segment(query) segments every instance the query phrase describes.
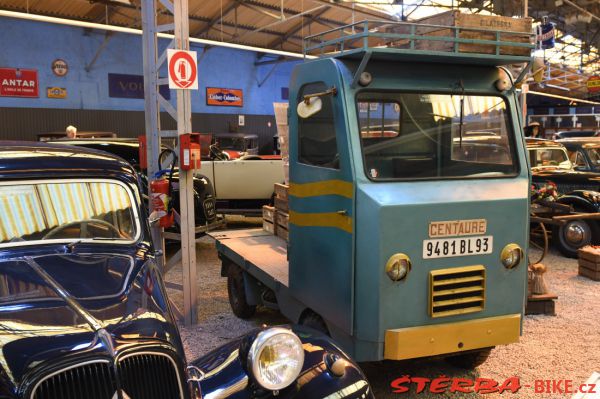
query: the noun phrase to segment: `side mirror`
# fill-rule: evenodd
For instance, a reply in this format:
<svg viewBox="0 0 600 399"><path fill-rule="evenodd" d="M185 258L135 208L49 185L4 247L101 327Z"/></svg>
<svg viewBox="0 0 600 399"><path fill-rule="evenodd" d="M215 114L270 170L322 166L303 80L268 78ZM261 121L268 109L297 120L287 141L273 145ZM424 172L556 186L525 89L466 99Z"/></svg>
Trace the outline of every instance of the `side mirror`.
<svg viewBox="0 0 600 399"><path fill-rule="evenodd" d="M309 97L309 98L300 102L297 107L297 113L301 118L305 119L310 117L314 115L319 112L322 108L322 101L320 97Z"/></svg>

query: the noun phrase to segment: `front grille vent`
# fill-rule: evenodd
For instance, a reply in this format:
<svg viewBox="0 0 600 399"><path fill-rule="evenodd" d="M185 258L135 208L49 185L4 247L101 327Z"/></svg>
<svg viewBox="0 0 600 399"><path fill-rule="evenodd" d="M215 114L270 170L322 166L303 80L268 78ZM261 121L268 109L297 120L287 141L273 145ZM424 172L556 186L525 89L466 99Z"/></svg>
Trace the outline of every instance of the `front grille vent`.
<svg viewBox="0 0 600 399"><path fill-rule="evenodd" d="M179 399L182 393L179 386L179 381L176 370L175 365L169 357L153 353L144 353L130 356L124 358L119 362L118 369L121 380L122 389L126 392L129 397L133 399Z"/></svg>
<svg viewBox="0 0 600 399"><path fill-rule="evenodd" d="M476 312L484 309L485 301L485 269L482 265L456 268L436 270L430 272L430 279L429 312L431 317L441 317Z"/></svg>
<svg viewBox="0 0 600 399"><path fill-rule="evenodd" d="M52 374L41 381L33 390L32 399L111 399L116 391L116 386L110 366L107 361L96 361L78 365L74 367L63 370L58 373Z"/></svg>
<svg viewBox="0 0 600 399"><path fill-rule="evenodd" d="M183 397L183 393L176 365L170 356L155 352L143 352L126 355L119 360L115 371L110 362L103 360L98 360L79 364L48 375L35 385L32 391L31 399L112 399L117 398L117 376L122 398L137 399L179 399Z"/></svg>

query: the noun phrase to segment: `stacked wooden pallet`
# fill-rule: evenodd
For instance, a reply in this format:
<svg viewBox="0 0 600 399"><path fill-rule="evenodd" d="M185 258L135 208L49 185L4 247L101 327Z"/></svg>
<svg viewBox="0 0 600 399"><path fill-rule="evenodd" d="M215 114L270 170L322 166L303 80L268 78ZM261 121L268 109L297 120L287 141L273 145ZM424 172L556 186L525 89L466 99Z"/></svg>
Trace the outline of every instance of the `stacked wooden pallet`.
<svg viewBox="0 0 600 399"><path fill-rule="evenodd" d="M274 207L270 206L263 206L263 229L287 241L288 239L288 226L289 222L288 207L288 186L283 184L275 184L275 188Z"/></svg>
<svg viewBox="0 0 600 399"><path fill-rule="evenodd" d="M586 277L595 281L600 281L600 248L597 246L587 246L578 250L578 275Z"/></svg>

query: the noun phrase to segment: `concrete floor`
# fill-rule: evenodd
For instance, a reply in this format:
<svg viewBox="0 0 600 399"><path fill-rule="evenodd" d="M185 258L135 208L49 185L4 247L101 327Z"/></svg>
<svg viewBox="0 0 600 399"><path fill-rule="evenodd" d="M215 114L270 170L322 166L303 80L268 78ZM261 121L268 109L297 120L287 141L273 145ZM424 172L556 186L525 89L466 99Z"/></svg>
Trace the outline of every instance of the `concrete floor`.
<svg viewBox="0 0 600 399"><path fill-rule="evenodd" d="M451 378L491 378L501 383L513 376L518 377L522 387L517 394L505 393L501 398L570 398L572 394L554 392L536 393L534 388L537 380L572 380L574 385L582 383L595 371L600 372L600 316L597 308L600 303L600 282L594 282L577 276L576 260L564 258L552 250L544 262L548 267L547 281L551 290L560 296L557 305L557 316L527 316L524 323L524 334L519 343L495 349L487 362L476 370L467 372L456 368L441 360L424 360L362 364L377 398L439 398L443 397L490 398L500 397L498 393L484 394L470 393L466 394L454 393L437 394L428 392L417 394L415 385L406 393L393 393L390 385L393 380L406 375L433 379L442 375ZM205 236L197 246L199 299L198 325L191 327L181 327L181 333L189 360L194 358L262 324L273 325L287 322L278 312L261 308L251 320L242 320L235 317L229 307L225 278L220 277L220 265L212 239ZM177 266L164 277L172 288L181 283L181 267ZM169 296L178 307L182 308L183 294L177 289L169 288Z"/></svg>

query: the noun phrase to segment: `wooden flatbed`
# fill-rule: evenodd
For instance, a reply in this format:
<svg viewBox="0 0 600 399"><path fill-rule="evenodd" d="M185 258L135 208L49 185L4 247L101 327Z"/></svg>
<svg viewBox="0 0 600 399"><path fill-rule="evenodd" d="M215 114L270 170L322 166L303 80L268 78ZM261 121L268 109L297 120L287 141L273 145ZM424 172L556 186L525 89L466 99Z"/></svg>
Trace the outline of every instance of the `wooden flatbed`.
<svg viewBox="0 0 600 399"><path fill-rule="evenodd" d="M253 275L270 288L277 291L281 284L289 288L289 265L287 257L287 242L281 238L259 228L253 229L229 230L207 233L216 240L217 250Z"/></svg>

